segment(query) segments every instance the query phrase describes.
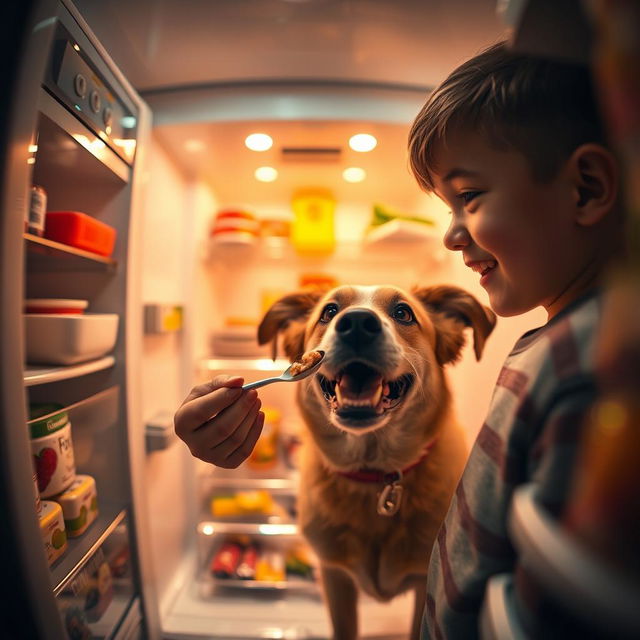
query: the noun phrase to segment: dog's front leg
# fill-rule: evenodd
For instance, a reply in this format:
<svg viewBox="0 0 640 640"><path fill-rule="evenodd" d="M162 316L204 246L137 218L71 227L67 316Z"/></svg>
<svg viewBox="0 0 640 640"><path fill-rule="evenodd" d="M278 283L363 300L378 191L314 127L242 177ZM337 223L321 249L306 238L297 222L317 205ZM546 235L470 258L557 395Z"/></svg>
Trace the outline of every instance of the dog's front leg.
<svg viewBox="0 0 640 640"><path fill-rule="evenodd" d="M329 609L333 630L333 640L356 640L358 636L358 628L357 609L358 593L356 585L350 576L344 571L338 568L321 565L321 574L325 599Z"/></svg>
<svg viewBox="0 0 640 640"><path fill-rule="evenodd" d="M420 634L421 625L426 599L426 578L421 586L415 587L415 594L414 609L410 639L413 640L420 640Z"/></svg>

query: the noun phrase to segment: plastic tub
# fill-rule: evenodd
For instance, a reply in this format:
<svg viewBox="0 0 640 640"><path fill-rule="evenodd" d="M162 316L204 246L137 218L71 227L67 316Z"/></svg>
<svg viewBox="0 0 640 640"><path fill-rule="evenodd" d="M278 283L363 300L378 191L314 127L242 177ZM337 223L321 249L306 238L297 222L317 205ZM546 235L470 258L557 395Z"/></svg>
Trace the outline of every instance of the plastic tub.
<svg viewBox="0 0 640 640"><path fill-rule="evenodd" d="M53 211L46 214L44 234L46 238L84 250L104 256L111 256L115 245L116 235L116 230L110 226L82 212L70 211Z"/></svg>
<svg viewBox="0 0 640 640"><path fill-rule="evenodd" d="M24 314L27 362L33 364L50 364L69 365L97 358L112 350L116 342L119 316L115 314L85 314L77 315L61 314Z"/></svg>

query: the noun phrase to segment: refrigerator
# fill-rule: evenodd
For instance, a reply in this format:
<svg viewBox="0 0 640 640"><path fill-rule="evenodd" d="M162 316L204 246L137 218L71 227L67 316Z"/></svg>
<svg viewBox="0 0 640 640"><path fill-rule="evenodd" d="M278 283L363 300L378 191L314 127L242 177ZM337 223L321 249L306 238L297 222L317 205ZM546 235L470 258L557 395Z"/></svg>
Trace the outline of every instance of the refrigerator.
<svg viewBox="0 0 640 640"><path fill-rule="evenodd" d="M180 90L136 89L113 59L135 53L136 41L121 50L108 48L109 29L125 28L126 11L109 23L93 3L49 0L13 8L16 41L3 158L1 380L3 574L12 577L3 596L4 638L230 639L330 637L330 624L317 580L315 562L296 527L297 455L302 424L294 400L294 385L274 385L260 391L272 436L268 461L252 459L235 470L220 470L195 459L173 432L173 414L192 387L218 374L239 374L249 382L284 370L288 362L254 339L261 314L281 295L313 283L424 285L455 282L487 302L474 276L441 246L449 214L437 200L421 193L406 169L406 137L412 120L427 96L428 86L392 83L306 80L267 66L268 81L252 82L241 76L205 86L187 82ZM519 335L545 321L539 309L517 318L500 320L479 363L467 345L460 362L448 371L458 417L472 442L481 424L501 362ZM91 522L79 535L57 507L62 491L46 490L47 458L35 441L50 438L41 428L55 430L45 449L73 450L72 476L93 479L92 499L85 506ZM392 640L407 634L413 602L409 593L383 605L362 595L359 609L361 637ZM211 568L219 551L228 541L255 547L276 565L260 579L219 578ZM318 250L319 236L294 239L295 203L307 192L331 209L332 241ZM38 225L38 209L44 192L47 213L70 214L78 237L54 239ZM274 148L235 165L245 139L251 133L269 133ZM375 162L348 147L349 137L366 132L378 139ZM50 300L87 301L86 311L48 313L37 305ZM218 233L225 212L242 212L249 227ZM280 177L273 183L256 181L254 168L276 164ZM94 318L111 322L111 334L87 357L105 327L82 325ZM344 169L365 167L366 181L345 182ZM186 27L196 29L198 3L185 4ZM385 227L371 227L376 209L396 219ZM92 233L112 237L113 247L92 246ZM65 329L33 319L64 315ZM63 420L67 440L61 442L57 421ZM66 353L50 356L52 346L62 344ZM220 61L229 54L221 42ZM496 38L502 26L491 21Z"/></svg>

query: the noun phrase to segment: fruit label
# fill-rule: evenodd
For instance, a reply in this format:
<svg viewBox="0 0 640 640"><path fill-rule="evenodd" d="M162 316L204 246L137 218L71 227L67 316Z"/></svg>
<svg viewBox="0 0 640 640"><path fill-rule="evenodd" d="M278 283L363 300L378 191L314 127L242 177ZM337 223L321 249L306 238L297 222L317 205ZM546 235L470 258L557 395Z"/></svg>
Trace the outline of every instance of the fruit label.
<svg viewBox="0 0 640 640"><path fill-rule="evenodd" d="M64 427L47 436L31 440L31 447L37 476L39 493L43 499L59 493L64 490L73 482L75 475L75 464L71 433L71 424L67 423Z"/></svg>

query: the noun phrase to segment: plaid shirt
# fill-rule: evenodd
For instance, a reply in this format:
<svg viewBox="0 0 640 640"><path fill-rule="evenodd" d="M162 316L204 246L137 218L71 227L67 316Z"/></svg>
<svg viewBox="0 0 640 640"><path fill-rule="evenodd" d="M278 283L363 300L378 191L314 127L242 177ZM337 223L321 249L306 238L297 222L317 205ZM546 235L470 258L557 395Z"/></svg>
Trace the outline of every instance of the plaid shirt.
<svg viewBox="0 0 640 640"><path fill-rule="evenodd" d="M569 488L577 445L585 422L585 415L596 396L594 369L594 348L601 307L601 299L593 293L576 301L541 328L527 333L520 338L507 358L497 380L487 418L480 431L431 554L427 586L427 599L422 628L422 639L468 640L478 636L478 621L487 579L495 574L515 571L517 562L516 554L508 536L507 517L514 489L523 482L538 483L540 500L555 514L560 514Z"/></svg>

